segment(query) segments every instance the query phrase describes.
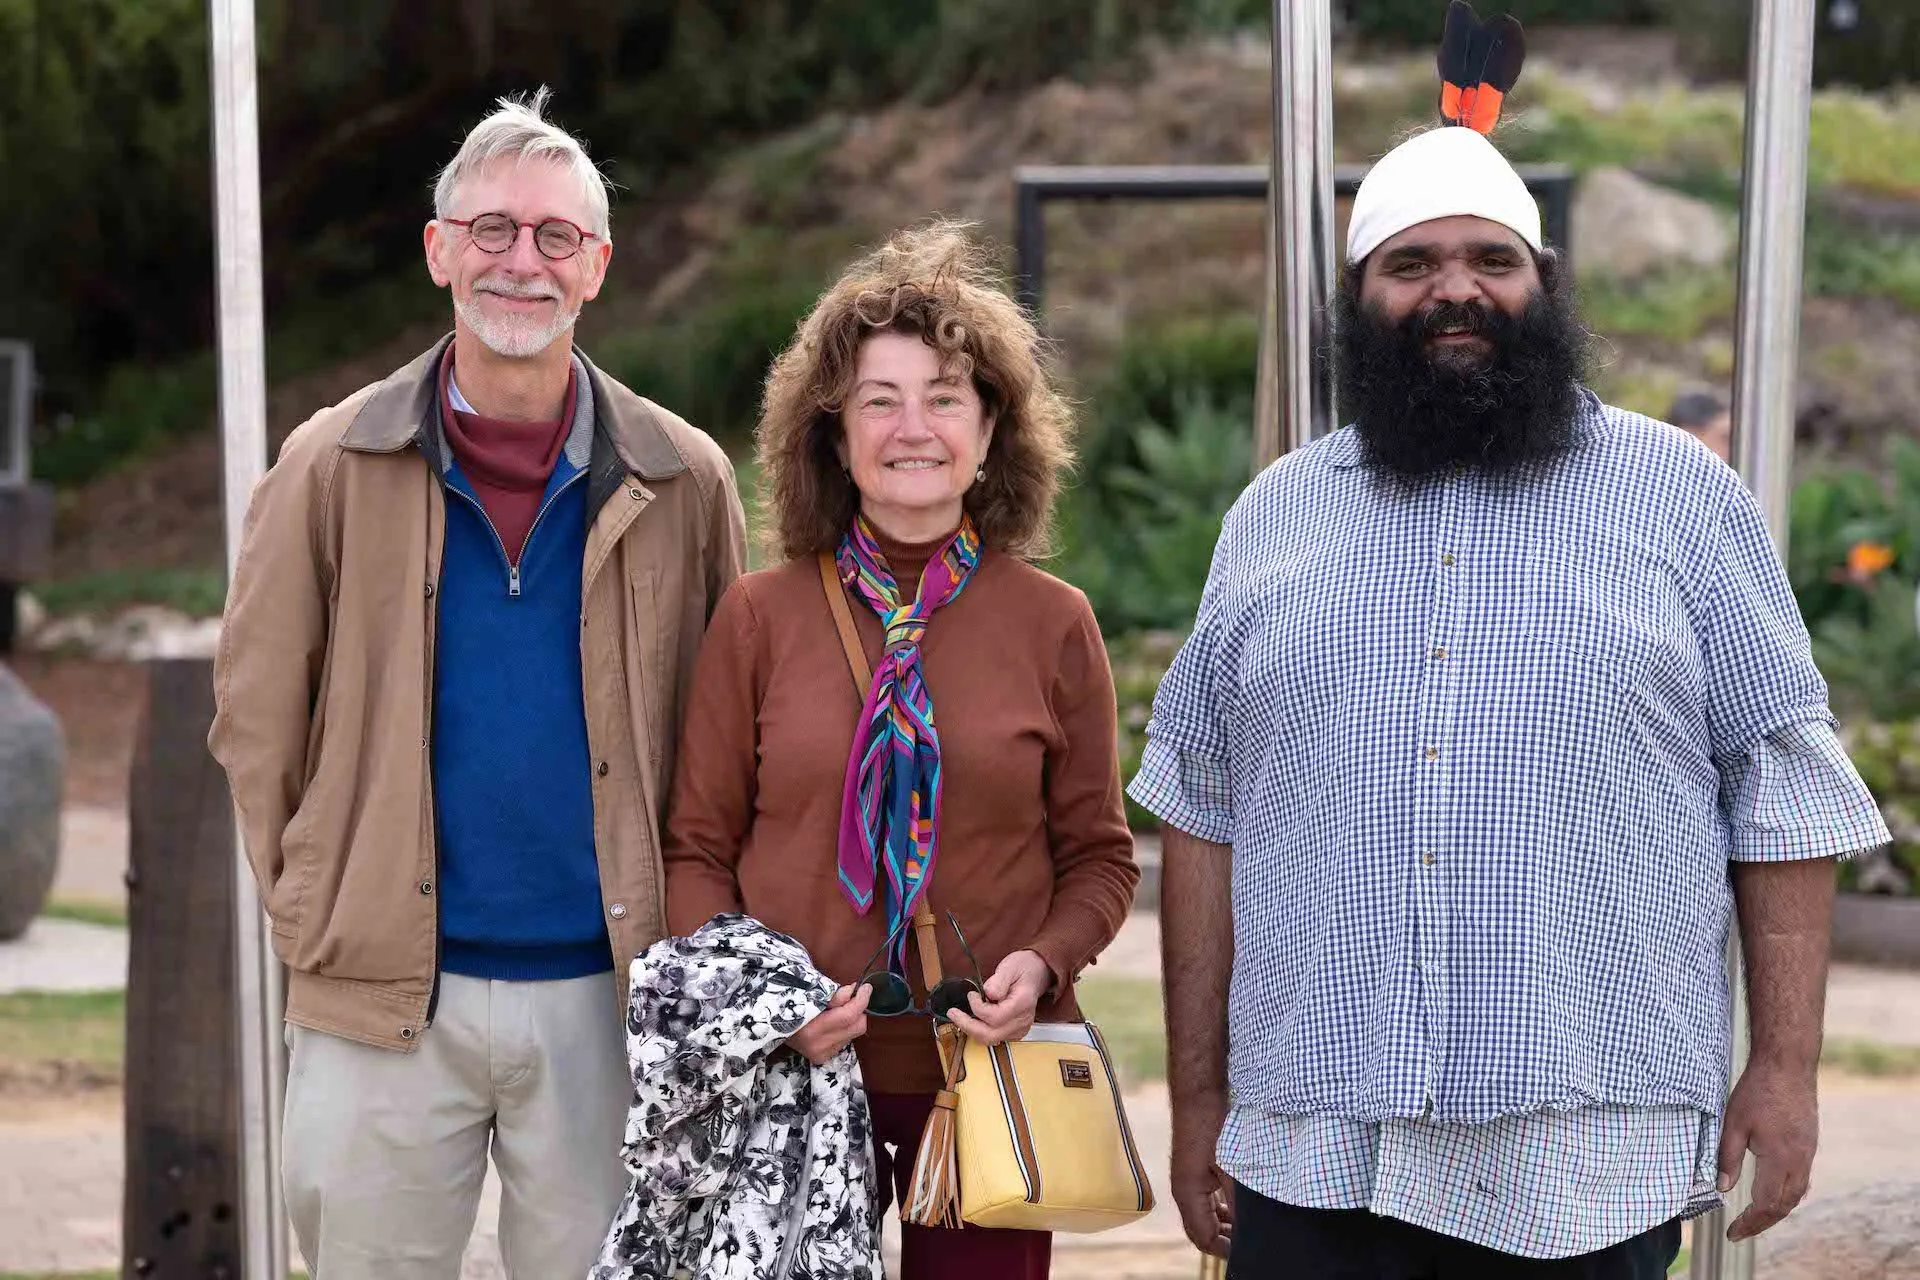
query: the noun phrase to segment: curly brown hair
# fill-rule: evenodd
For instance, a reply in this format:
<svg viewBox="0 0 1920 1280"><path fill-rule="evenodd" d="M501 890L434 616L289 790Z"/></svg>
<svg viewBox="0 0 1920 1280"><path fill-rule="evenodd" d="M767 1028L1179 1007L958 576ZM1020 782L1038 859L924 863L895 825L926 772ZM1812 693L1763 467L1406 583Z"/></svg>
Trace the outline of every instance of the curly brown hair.
<svg viewBox="0 0 1920 1280"><path fill-rule="evenodd" d="M963 502L986 546L1029 560L1048 555L1051 512L1062 472L1071 465L1072 409L1051 383L1052 354L1027 313L1004 291L1002 279L968 223L940 220L894 234L885 245L860 258L824 293L768 373L756 439L774 551L792 559L835 548L858 510L859 494L839 461L840 409L851 388L862 343L877 333L915 334L940 354L947 371L968 374L996 424L983 465L986 478L969 488Z"/></svg>

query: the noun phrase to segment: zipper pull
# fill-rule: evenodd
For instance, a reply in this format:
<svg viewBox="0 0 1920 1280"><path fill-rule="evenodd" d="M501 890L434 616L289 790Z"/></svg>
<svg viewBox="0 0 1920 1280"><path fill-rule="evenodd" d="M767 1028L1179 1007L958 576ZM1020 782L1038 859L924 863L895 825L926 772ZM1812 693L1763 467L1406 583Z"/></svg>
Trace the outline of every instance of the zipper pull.
<svg viewBox="0 0 1920 1280"><path fill-rule="evenodd" d="M520 569L518 565L510 566L508 586L510 597L519 597L521 593L521 580Z"/></svg>

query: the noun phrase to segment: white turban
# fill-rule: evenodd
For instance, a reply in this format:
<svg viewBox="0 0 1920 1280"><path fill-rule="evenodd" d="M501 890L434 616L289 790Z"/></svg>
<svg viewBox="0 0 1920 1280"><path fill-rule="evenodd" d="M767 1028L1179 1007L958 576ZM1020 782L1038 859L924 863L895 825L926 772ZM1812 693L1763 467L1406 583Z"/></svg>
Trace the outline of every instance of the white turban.
<svg viewBox="0 0 1920 1280"><path fill-rule="evenodd" d="M1347 240L1347 262L1359 263L1384 241L1417 224L1451 216L1476 216L1504 225L1519 235L1538 253L1543 247L1539 207L1517 172L1484 135L1469 127L1446 126L1418 134L1389 152L1371 168L1359 187L1351 209Z"/></svg>

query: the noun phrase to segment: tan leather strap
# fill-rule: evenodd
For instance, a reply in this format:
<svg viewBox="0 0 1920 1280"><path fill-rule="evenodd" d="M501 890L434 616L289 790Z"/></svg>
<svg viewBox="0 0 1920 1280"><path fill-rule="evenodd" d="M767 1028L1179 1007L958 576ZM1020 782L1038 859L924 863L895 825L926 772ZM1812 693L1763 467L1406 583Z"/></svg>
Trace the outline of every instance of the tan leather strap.
<svg viewBox="0 0 1920 1280"><path fill-rule="evenodd" d="M865 657L839 577L835 558L830 552L821 551L817 557L823 588L833 615L854 684L857 701L863 708L872 682L872 670ZM917 899L912 920L928 993L942 981L943 973L939 959L936 923L923 895Z"/></svg>
<svg viewBox="0 0 1920 1280"><path fill-rule="evenodd" d="M823 586L849 666L859 704L863 707L872 682L872 670L865 657L838 574L835 558L831 553L821 551L817 558Z"/></svg>

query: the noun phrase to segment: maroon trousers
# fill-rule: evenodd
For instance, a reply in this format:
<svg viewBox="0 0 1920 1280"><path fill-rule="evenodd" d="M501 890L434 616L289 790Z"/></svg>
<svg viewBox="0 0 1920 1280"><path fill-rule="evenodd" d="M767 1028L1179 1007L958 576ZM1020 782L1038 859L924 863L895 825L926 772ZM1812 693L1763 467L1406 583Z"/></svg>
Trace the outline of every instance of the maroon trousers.
<svg viewBox="0 0 1920 1280"><path fill-rule="evenodd" d="M930 1228L902 1223L902 1280L1047 1280L1050 1271L1051 1235L1045 1232L984 1229L968 1225L960 1229ZM875 1172L883 1198L905 1199L923 1129L933 1104L933 1095L868 1094L874 1133Z"/></svg>

